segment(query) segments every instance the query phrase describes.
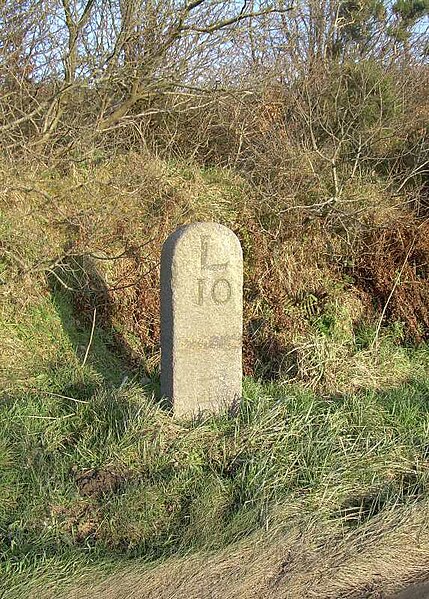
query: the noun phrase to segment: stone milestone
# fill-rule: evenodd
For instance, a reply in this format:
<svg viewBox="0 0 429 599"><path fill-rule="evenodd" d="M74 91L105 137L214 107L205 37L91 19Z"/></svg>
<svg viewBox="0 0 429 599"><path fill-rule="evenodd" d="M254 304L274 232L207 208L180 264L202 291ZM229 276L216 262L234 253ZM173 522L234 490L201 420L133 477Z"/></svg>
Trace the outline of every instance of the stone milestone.
<svg viewBox="0 0 429 599"><path fill-rule="evenodd" d="M241 245L234 233L225 226L212 222L202 222L183 226L170 235L163 246L161 262L161 393L172 400L175 416L189 416L205 410L215 412L232 405L241 396L242 374L242 303L243 265Z"/></svg>

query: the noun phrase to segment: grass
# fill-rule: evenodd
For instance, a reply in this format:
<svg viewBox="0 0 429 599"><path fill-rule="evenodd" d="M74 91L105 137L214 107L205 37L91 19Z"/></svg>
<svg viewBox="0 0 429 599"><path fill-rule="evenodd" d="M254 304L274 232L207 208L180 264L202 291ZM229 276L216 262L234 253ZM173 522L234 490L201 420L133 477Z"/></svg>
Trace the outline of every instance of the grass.
<svg viewBox="0 0 429 599"><path fill-rule="evenodd" d="M36 570L51 568L50 563L76 563L76 568L142 557L146 562L203 550L220 550L259 531L280 531L298 514L327 523L337 522L349 529L362 527L382 512L429 499L429 445L429 381L415 381L386 393L371 392L326 399L307 391L246 381L245 395L236 418L225 415L188 421L173 420L143 389L131 385L115 390L100 387L93 391L90 378L86 396L63 397L51 392L22 393L4 402L0 418L2 434L0 461L2 503L0 517L3 592L12 590Z"/></svg>
<svg viewBox="0 0 429 599"><path fill-rule="evenodd" d="M388 556L385 538L397 539L411 513L423 548L425 516L429 502L429 346L407 344L401 322L384 322L375 340L377 320L348 275L329 268L326 259L305 263L313 244L321 258L331 242L320 230L282 242L273 253L261 231L252 230L257 212L246 186L235 173L134 157L66 174L28 172L21 182L11 170L3 173L12 194L0 196L0 292L0 590L0 597L80 597L81 584L92 597L91 583L102 598L110 596L103 585L124 574L122 596L128 596L141 576L157 597L169 571L174 589L181 579L188 596L200 597L205 574L220 589L220 571L240 596L249 595L255 579L246 579L246 569L261 568L255 575L269 597L264 580L283 581L289 552L300 564L311 564L296 570L296 584L314 570L328 589L330 581L317 570L318 550L330 564L339 550L352 571L361 545L370 556L371 542ZM210 218L238 227L246 254L246 323L256 331L246 347L256 350L254 376L247 376L238 414L196 418L191 421L175 420L159 398L157 328L157 264L160 242L179 222ZM93 270L88 255L101 256ZM298 292L298 279L306 283L305 293ZM124 290L110 292L107 286L124 285ZM421 563L410 559L409 568L421 569ZM239 571L245 583L234 588ZM105 260L126 251L124 259ZM185 573L196 585L186 586ZM155 240L145 246L151 231ZM94 336L90 328L95 314Z"/></svg>

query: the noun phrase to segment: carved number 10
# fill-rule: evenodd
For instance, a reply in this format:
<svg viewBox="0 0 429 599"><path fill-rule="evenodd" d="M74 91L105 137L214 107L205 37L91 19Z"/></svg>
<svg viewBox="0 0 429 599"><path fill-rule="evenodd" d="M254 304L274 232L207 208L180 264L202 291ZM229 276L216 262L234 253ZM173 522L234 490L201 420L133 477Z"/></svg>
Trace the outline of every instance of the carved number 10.
<svg viewBox="0 0 429 599"><path fill-rule="evenodd" d="M225 304L230 300L232 292L231 285L227 279L221 278L215 280L211 286L210 295L212 299L215 304ZM198 304L203 305L206 295L207 280L203 279L198 279Z"/></svg>

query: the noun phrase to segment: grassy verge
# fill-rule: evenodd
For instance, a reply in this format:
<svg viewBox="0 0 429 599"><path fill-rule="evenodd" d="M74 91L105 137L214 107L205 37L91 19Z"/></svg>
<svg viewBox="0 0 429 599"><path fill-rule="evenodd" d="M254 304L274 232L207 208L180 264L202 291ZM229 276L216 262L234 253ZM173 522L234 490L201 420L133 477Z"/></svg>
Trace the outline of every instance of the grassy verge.
<svg viewBox="0 0 429 599"><path fill-rule="evenodd" d="M322 548L329 562L340 544L347 564L347 547L356 557L359 544L381 539L385 531L400 536L411 513L421 543L428 543L423 531L429 497L429 349L427 344L411 345L404 331L405 325L393 312L380 321L379 297L370 297L340 264L341 235L318 228L295 231L293 221L280 226L277 215L258 229L255 224L261 216L260 206L239 177L228 171L204 170L134 156L130 161L66 174L28 172L22 182L12 170L3 173L10 193L0 196L0 353L0 591L5 597L58 596L77 585L127 572L128 581L117 596L125 596L143 570L153 594L170 567L172 588L185 575L203 578L208 554L215 572L260 568L260 581L274 568L273 579L284 580L288 552L307 567L295 573L302 580L314 566L304 556ZM158 258L162 240L180 221L216 219L234 228L241 235L246 257L245 352L248 375L238 414L182 421L173 419L158 397ZM395 288L406 294L408 280L396 278ZM316 247L317 261L307 259L311 247ZM238 586L236 596L248 596ZM304 531L308 538L299 550Z"/></svg>
<svg viewBox="0 0 429 599"><path fill-rule="evenodd" d="M101 388L78 399L50 392L24 393L3 402L0 425L2 432L0 461L2 505L0 515L3 590L12 589L24 576L53 562L83 565L140 556L149 561L201 550L217 550L259 531L277 531L299 515L352 529L365 526L371 519L393 508L427 500L429 488L428 432L429 422L429 380L416 380L387 393L370 392L341 397L319 398L312 393L274 385L264 386L248 380L245 396L235 419L226 415L187 422L175 421L141 389L131 386L114 391Z"/></svg>

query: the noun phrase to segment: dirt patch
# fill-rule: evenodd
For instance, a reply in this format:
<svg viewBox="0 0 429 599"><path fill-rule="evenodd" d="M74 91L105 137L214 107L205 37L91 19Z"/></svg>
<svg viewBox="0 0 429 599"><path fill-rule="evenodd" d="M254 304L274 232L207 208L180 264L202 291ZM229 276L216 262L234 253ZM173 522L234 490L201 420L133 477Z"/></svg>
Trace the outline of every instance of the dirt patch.
<svg viewBox="0 0 429 599"><path fill-rule="evenodd" d="M81 500L69 506L59 505L52 505L50 509L51 518L56 524L61 532L71 536L75 543L86 543L92 539L96 540L100 524L100 513L96 506L90 502Z"/></svg>
<svg viewBox="0 0 429 599"><path fill-rule="evenodd" d="M125 477L112 471L100 469L88 469L75 474L75 481L79 490L79 494L83 497L99 498L108 493L114 493L118 491L125 481Z"/></svg>
<svg viewBox="0 0 429 599"><path fill-rule="evenodd" d="M99 500L109 494L116 493L120 490L126 479L125 475L106 469L86 469L81 471L76 470L72 472L80 497L68 505L50 505L50 517L61 532L71 536L74 542L79 543L98 540L102 517L102 511Z"/></svg>
<svg viewBox="0 0 429 599"><path fill-rule="evenodd" d="M418 583L409 586L397 594L388 598L389 599L429 599L429 581Z"/></svg>

